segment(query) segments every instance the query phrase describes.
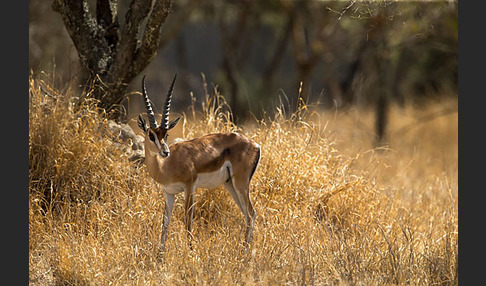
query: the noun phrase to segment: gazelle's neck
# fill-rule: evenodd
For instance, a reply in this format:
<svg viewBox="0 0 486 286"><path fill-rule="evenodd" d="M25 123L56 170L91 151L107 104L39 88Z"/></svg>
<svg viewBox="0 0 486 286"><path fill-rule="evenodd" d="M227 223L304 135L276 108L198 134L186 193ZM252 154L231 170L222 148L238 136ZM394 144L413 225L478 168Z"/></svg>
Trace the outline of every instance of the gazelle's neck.
<svg viewBox="0 0 486 286"><path fill-rule="evenodd" d="M146 149L145 150L145 162L149 175L156 181L161 184L165 184L164 172L160 171L162 170L167 159L168 158L163 158L159 155L153 153Z"/></svg>

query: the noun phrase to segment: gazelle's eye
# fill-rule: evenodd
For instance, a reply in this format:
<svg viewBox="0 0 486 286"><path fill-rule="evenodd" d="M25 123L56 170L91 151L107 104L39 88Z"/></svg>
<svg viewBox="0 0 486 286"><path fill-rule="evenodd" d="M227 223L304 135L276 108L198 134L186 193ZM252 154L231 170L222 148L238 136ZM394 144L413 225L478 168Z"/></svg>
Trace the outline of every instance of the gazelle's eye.
<svg viewBox="0 0 486 286"><path fill-rule="evenodd" d="M151 133L149 133L149 139L153 142L155 142L155 136Z"/></svg>

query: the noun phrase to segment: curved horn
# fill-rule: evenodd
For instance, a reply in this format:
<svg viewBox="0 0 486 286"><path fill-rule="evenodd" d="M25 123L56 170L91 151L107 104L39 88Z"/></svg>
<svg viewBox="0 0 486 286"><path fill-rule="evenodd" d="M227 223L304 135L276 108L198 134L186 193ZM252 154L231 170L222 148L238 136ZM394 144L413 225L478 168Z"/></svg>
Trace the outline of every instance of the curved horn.
<svg viewBox="0 0 486 286"><path fill-rule="evenodd" d="M166 99L162 116L161 125L162 126L166 129L170 128L169 127L169 115L171 100L173 92L174 85L177 77L177 74L175 74L174 78L171 85L167 95Z"/></svg>
<svg viewBox="0 0 486 286"><path fill-rule="evenodd" d="M154 113L153 112L150 101L147 94L145 86L145 74L142 80L142 92L144 99L147 111L147 115L149 120L150 128L158 128Z"/></svg>

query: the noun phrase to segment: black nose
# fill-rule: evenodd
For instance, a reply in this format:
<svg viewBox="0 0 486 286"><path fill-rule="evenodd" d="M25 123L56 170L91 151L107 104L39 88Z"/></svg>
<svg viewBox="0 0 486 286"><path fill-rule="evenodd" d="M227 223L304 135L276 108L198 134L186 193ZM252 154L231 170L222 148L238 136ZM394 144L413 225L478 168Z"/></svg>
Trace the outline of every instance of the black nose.
<svg viewBox="0 0 486 286"><path fill-rule="evenodd" d="M167 151L162 151L162 152L164 156L165 157L169 156L169 153L171 152Z"/></svg>

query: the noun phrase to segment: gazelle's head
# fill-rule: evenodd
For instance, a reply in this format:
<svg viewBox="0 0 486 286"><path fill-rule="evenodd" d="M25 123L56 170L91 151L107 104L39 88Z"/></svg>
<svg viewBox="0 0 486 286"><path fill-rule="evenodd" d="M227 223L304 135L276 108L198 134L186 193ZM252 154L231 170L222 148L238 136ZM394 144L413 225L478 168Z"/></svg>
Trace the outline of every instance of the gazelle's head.
<svg viewBox="0 0 486 286"><path fill-rule="evenodd" d="M137 121L138 125L143 131L145 134L145 148L148 153L153 156L159 155L164 158L170 156L169 148L167 144L167 132L171 129L176 126L180 119L180 117L173 120L169 121L169 114L171 99L177 74L174 78L166 98L161 121L160 126L157 124L145 86L145 75L142 80L142 92L145 102L147 111L147 115L149 122L149 126L147 126L145 121L140 113Z"/></svg>

